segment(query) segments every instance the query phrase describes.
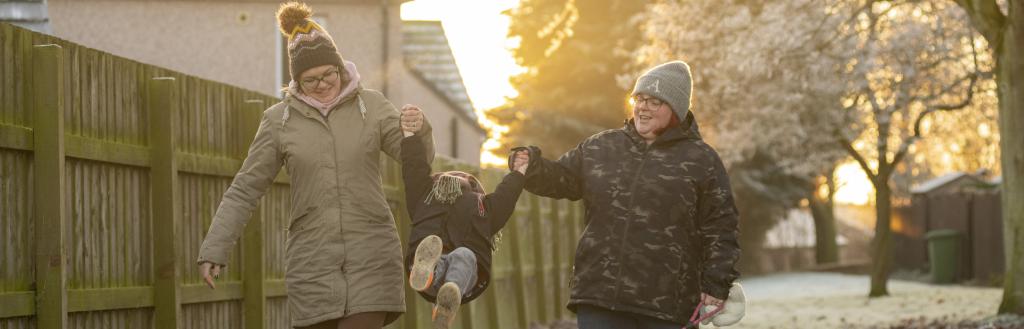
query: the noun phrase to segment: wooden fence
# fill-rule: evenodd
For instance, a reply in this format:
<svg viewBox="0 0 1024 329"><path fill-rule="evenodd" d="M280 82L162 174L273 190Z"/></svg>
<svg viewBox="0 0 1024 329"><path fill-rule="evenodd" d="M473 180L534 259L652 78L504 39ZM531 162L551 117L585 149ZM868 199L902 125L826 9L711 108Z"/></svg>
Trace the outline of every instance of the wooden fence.
<svg viewBox="0 0 1024 329"><path fill-rule="evenodd" d="M48 36L0 23L0 248L0 328L287 328L289 323L284 286L284 253L289 203L288 175L279 175L254 214L216 290L204 287L193 263L221 196L239 167L265 108L278 101L273 97L131 61ZM492 287L478 300L461 309L459 328L526 328L532 323L550 321L569 316L564 308L574 246L581 231L582 213L575 204L524 194L495 256ZM385 191L405 242L409 229L397 162L383 158ZM388 328L428 328L431 306L407 289L407 314ZM456 168L478 173L488 187L494 188L502 173L438 159L437 169Z"/></svg>
<svg viewBox="0 0 1024 329"><path fill-rule="evenodd" d="M894 234L894 264L896 268L911 269L925 269L930 260L928 255L926 233L937 229L951 229L960 233L958 240L958 259L956 280L975 280L979 283L999 285L1004 272L1003 222L1001 218L1000 195L997 191L977 191L914 196L912 206L894 208L894 222L900 223L899 228Z"/></svg>

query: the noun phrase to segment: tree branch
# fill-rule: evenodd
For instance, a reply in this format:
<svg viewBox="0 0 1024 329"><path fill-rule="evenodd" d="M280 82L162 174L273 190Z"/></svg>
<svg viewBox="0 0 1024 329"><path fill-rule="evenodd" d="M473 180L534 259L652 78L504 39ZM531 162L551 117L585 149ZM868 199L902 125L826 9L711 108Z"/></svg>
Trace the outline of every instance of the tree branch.
<svg viewBox="0 0 1024 329"><path fill-rule="evenodd" d="M854 22L860 14L866 11L870 11L875 2L874 0L864 2L866 3L862 6L857 8L851 12L850 16L845 19L843 22L837 25L841 26L850 25L850 26L854 25ZM828 47L843 35L840 33L830 33L831 35L829 38L813 46L812 49L822 50ZM812 36L817 36L820 31L820 27L824 25L823 23L819 28L813 32ZM813 38L810 40L814 40L817 38ZM846 36L847 37L851 37L852 35ZM874 24L876 20L871 23Z"/></svg>
<svg viewBox="0 0 1024 329"><path fill-rule="evenodd" d="M971 44L974 67L974 71L965 77L969 82L967 89L967 95L962 101L955 104L947 104L927 105L926 109L920 113L915 121L914 128L914 137L921 137L921 125L924 117L933 112L946 111L952 111L961 109L971 104L975 93L975 87L981 74L978 62L978 54L973 42ZM963 79L961 79L945 90L951 90L956 85L960 84Z"/></svg>
<svg viewBox="0 0 1024 329"><path fill-rule="evenodd" d="M988 42L995 51L1001 46L1007 21L1006 16L1003 14L995 0L953 0L966 11L973 25L978 31Z"/></svg>
<svg viewBox="0 0 1024 329"><path fill-rule="evenodd" d="M862 5L851 11L849 16L845 18L842 22L835 25L830 25L827 27L834 28L840 26L848 26L855 27L857 18L862 14L866 13L870 18L870 23L867 29L874 30L879 22L878 17L885 15L898 5L911 2L909 1L883 0L868 0ZM802 58L813 52L818 52L833 58L843 58L840 56L835 56L824 51L832 46L834 42L855 37L857 33L839 33L836 31L831 31L830 36L826 39L816 43L810 43L818 39L817 36L824 29L827 18L821 21L818 26L810 35L806 42L809 46L798 50L790 51L780 56L781 60L786 60L790 58ZM878 13L873 13L873 5L882 2L886 2L892 5Z"/></svg>
<svg viewBox="0 0 1024 329"><path fill-rule="evenodd" d="M975 87L979 78L982 74L978 62L978 53L972 39L971 45L974 67L974 71L966 76L965 79L969 79L969 83L967 87L967 95L962 101L955 104L949 104L927 105L926 109L920 113L915 120L913 135L906 139L895 156L892 163L893 165L897 164L906 156L909 151L909 147L919 139L922 138L921 126L924 118L930 114L935 112L960 110L971 104L975 93ZM961 79L956 82L951 84L949 88L943 89L943 93L957 85L961 84L964 79Z"/></svg>
<svg viewBox="0 0 1024 329"><path fill-rule="evenodd" d="M874 90L871 85L872 83L867 74L867 71L861 71L860 78L865 82L865 89L867 93L867 99L872 108L872 113L876 116L883 112L887 111L887 107L883 107L878 101L878 98ZM870 12L868 14L871 20L871 25L868 31L867 42L869 45L878 41L878 31L876 31L878 16ZM869 57L873 55L862 53L857 65L866 65L865 63L871 62L864 56Z"/></svg>
<svg viewBox="0 0 1024 329"><path fill-rule="evenodd" d="M862 169L871 181L873 185L877 184L876 179L876 175L871 169L865 158L854 148L852 142L847 138L837 129L834 133L838 142L848 154L856 160Z"/></svg>
<svg viewBox="0 0 1024 329"><path fill-rule="evenodd" d="M985 74L982 72L972 72L958 79L954 82L944 87L934 94L916 100L926 104L940 99L944 96L952 92L956 87L961 85L965 82L968 82L969 88L973 88L974 85L979 78ZM957 105L934 105L929 107L933 107L938 108L935 110L943 110L947 107L954 107ZM973 97L972 93L969 91L968 97Z"/></svg>

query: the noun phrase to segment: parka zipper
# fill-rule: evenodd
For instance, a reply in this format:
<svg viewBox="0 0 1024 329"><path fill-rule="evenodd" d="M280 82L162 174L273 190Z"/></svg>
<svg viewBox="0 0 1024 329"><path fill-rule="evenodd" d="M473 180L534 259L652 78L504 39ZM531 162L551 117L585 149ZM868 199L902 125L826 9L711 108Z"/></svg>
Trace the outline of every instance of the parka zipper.
<svg viewBox="0 0 1024 329"><path fill-rule="evenodd" d="M625 247L628 240L628 233L630 222L627 215L622 233L622 238L619 249L620 251L617 277L613 300L618 300L618 296L621 289L622 281L621 277L623 270L626 251ZM627 205L627 211L632 208L635 201L636 187L647 159L651 146L652 145L644 145L643 156L634 176L630 190L630 199Z"/></svg>
<svg viewBox="0 0 1024 329"><path fill-rule="evenodd" d="M337 141L330 124L329 123L329 115L338 110L337 108L328 112L327 115L321 115L321 122L325 125L330 136L331 143L332 159L334 163L333 173L336 183L335 187L336 189L338 204L338 211L339 239L346 253L348 249L343 236L342 235L344 231L343 222L344 210L342 192L343 191L341 181L338 177L338 174L341 170L337 154ZM345 260L343 256L340 265L342 273L345 273Z"/></svg>

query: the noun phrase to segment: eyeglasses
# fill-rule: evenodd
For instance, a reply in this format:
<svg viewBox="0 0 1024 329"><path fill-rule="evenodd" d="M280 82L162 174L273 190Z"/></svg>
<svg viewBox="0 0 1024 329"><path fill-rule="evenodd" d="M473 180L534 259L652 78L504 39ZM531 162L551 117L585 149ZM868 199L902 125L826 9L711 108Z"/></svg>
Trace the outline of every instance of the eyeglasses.
<svg viewBox="0 0 1024 329"><path fill-rule="evenodd" d="M302 79L301 82L302 87L306 89L313 89L318 88L321 82L333 85L338 79L340 75L339 70L335 69L326 72L318 78L316 77L307 77Z"/></svg>
<svg viewBox="0 0 1024 329"><path fill-rule="evenodd" d="M644 97L640 94L633 96L633 104L638 105L646 103L647 108L653 110L660 108L665 102L657 98L653 97Z"/></svg>

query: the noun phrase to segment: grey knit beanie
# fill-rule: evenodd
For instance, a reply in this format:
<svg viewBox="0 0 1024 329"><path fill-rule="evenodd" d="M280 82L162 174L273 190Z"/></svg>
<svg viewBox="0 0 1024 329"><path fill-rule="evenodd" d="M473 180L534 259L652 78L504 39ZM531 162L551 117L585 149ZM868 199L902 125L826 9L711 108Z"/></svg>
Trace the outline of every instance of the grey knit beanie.
<svg viewBox="0 0 1024 329"><path fill-rule="evenodd" d="M668 103L674 112L678 115L680 120L684 119L690 108L690 103L692 88L692 80L689 66L684 61L672 61L657 66L649 70L640 77L637 81L632 92L633 96L640 93L643 93L659 99Z"/></svg>

